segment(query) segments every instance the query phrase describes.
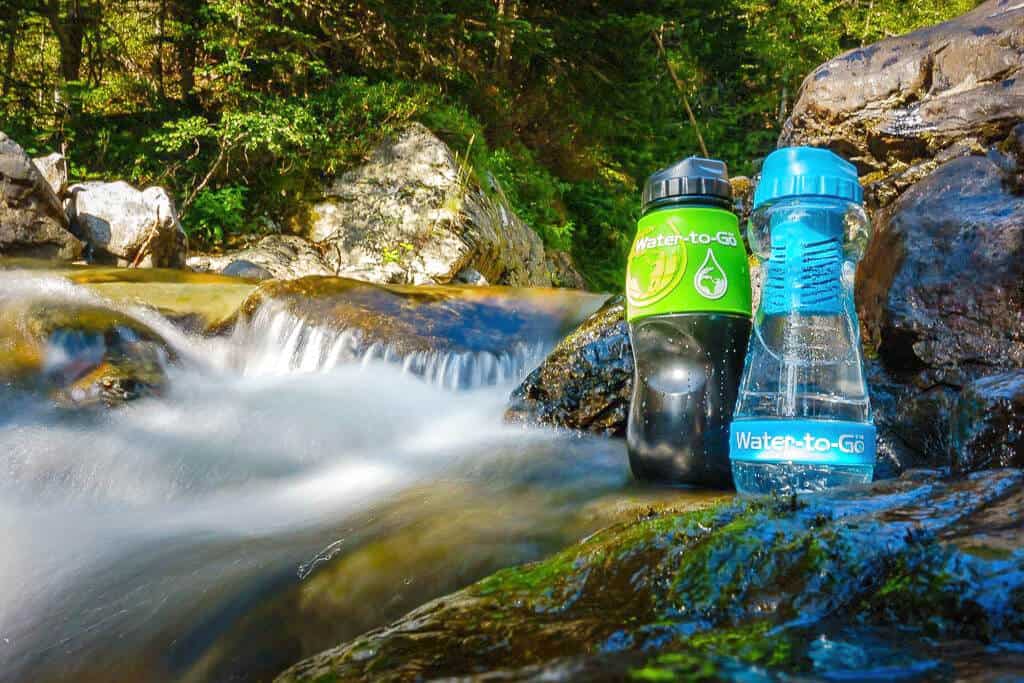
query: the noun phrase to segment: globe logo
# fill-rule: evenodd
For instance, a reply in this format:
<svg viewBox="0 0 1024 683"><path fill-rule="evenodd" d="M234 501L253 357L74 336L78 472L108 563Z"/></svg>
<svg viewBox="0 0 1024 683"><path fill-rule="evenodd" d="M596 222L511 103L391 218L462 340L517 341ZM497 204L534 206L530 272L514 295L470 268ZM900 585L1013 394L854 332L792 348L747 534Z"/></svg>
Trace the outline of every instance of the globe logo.
<svg viewBox="0 0 1024 683"><path fill-rule="evenodd" d="M627 297L630 304L635 307L649 306L671 294L681 282L685 273L687 261L686 249L676 226L669 223L655 223L638 233L635 244L642 245L649 238L657 236L678 238L670 241L674 246L659 246L651 248L633 248L627 267Z"/></svg>

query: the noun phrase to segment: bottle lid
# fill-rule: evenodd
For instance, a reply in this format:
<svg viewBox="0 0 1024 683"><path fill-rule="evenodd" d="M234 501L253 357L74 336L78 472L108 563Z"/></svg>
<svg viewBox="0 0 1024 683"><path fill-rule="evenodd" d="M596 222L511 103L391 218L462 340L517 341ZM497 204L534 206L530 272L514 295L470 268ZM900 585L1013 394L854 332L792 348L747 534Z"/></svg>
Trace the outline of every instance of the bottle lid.
<svg viewBox="0 0 1024 683"><path fill-rule="evenodd" d="M726 164L721 161L694 157L690 157L651 175L645 183L642 198L642 209L644 213L652 208L669 204L709 203L730 208L732 195Z"/></svg>
<svg viewBox="0 0 1024 683"><path fill-rule="evenodd" d="M755 192L753 205L755 209L765 203L785 197L812 196L831 197L860 204L863 200L863 191L859 183L856 167L829 150L809 147L790 147L776 150L766 158L762 170L762 175Z"/></svg>

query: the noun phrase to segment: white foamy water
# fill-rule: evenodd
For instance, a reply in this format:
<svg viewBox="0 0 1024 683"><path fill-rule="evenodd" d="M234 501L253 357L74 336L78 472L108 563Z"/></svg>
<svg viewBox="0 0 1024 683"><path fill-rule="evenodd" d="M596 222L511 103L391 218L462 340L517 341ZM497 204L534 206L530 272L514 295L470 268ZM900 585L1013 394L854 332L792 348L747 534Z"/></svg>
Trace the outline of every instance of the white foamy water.
<svg viewBox="0 0 1024 683"><path fill-rule="evenodd" d="M354 332L319 329L269 307L226 339L207 340L185 335L153 311L112 303L60 279L0 273L0 305L32 299L113 308L141 321L167 339L182 362L170 370L169 392L113 411L74 413L58 409L43 399L0 388L0 680L220 680L266 674L292 661L252 664L223 655L221 642L251 610L284 588L316 574L313 569L423 521L426 508L438 519L460 514L455 502L431 499L432 491L454 491L488 503L493 544L464 547L466 559L535 537L531 528L550 535L551 515L621 489L629 479L619 444L504 424L502 417L509 390L555 340L537 340L537 347L512 347L500 353L400 357L380 348L362 349ZM533 539L516 556L528 560L545 549ZM396 570L395 586L415 579L406 566ZM250 652L253 659L268 658L268 652ZM461 538L445 539L458 550Z"/></svg>

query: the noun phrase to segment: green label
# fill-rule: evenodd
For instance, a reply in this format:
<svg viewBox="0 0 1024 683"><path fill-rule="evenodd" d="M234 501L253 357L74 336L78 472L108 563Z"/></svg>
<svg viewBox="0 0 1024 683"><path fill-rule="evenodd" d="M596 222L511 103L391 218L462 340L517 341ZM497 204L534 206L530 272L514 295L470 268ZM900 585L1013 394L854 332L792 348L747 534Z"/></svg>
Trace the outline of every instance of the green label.
<svg viewBox="0 0 1024 683"><path fill-rule="evenodd" d="M655 315L689 312L716 312L751 316L751 289L746 252L739 233L737 216L728 211L711 208L680 207L655 211L641 218L628 260L626 289L629 321Z"/></svg>

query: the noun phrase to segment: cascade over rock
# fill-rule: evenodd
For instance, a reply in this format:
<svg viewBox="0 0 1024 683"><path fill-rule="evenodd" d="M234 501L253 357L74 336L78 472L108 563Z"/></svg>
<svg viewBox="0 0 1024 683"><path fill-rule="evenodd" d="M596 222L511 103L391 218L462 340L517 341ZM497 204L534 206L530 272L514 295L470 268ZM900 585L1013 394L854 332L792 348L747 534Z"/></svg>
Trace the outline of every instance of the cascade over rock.
<svg viewBox="0 0 1024 683"><path fill-rule="evenodd" d="M308 277L290 281L271 280L261 284L242 306L235 334L240 346L268 345L274 359L280 359L283 346L291 354L290 369L320 369L344 362L376 359L399 364L406 371L450 387L476 386L515 379L561 336L600 305L600 295L554 290L519 290L497 287L380 285L343 278Z"/></svg>
<svg viewBox="0 0 1024 683"><path fill-rule="evenodd" d="M868 207L885 206L942 162L958 156L978 152L1005 139L1012 128L1022 120L1024 104L1024 6L1012 0L987 0L974 10L954 20L850 51L820 66L807 77L780 140L780 145L804 145L828 147L855 162L866 177Z"/></svg>
<svg viewBox="0 0 1024 683"><path fill-rule="evenodd" d="M411 124L395 137L379 146L365 164L344 174L327 187L324 199L310 208L307 220L298 227L319 245L330 268L339 275L377 283L440 284L451 282L461 272L470 267L480 273L488 283L521 286L552 284L541 239L510 208L497 182L490 178L491 188L482 189L466 166L458 162L450 149L422 124Z"/></svg>
<svg viewBox="0 0 1024 683"><path fill-rule="evenodd" d="M0 256L45 258L70 261L78 258L82 251L82 243L68 231L68 222L60 201L48 181L20 146L4 134L0 132Z"/></svg>

